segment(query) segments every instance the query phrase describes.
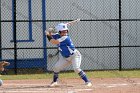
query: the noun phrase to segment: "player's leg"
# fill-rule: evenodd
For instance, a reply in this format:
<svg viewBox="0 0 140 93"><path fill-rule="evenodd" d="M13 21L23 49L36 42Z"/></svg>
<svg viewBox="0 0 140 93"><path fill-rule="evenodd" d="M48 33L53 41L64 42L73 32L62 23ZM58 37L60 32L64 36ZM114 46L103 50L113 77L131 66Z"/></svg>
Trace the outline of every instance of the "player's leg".
<svg viewBox="0 0 140 93"><path fill-rule="evenodd" d="M86 73L80 68L82 57L81 59L81 54L77 49L76 51L72 57L73 57L72 62L73 67L75 72L82 78L87 85L88 86L92 86L91 82L89 80L86 75Z"/></svg>
<svg viewBox="0 0 140 93"><path fill-rule="evenodd" d="M61 56L60 56L58 61L55 65L54 68L53 72L54 71L53 77L53 81L51 85L49 86L53 86L58 84L57 83L59 76L59 72L65 68L66 67L70 65L72 63L67 61L66 62L65 58L64 58Z"/></svg>

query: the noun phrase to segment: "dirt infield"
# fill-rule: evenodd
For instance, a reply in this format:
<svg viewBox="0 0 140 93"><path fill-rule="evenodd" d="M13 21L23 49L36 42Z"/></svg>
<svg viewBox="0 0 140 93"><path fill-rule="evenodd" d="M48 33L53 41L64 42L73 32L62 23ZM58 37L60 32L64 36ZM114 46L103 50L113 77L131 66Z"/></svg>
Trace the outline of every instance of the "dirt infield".
<svg viewBox="0 0 140 93"><path fill-rule="evenodd" d="M4 83L3 86L0 87L0 93L140 93L140 78L97 78L91 79L93 84L93 86L91 87L86 87L81 79L74 79L70 78L72 79L64 79L59 81L59 86L57 87L53 87L51 88L47 86L52 82L48 79L28 80L3 80Z"/></svg>

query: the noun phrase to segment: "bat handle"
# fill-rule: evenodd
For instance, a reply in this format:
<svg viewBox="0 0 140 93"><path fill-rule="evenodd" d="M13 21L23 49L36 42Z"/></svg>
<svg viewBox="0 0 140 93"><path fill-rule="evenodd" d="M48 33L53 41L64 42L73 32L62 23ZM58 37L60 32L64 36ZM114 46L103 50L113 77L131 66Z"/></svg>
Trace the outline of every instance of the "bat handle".
<svg viewBox="0 0 140 93"><path fill-rule="evenodd" d="M80 18L75 20L78 22L80 21Z"/></svg>
<svg viewBox="0 0 140 93"><path fill-rule="evenodd" d="M80 17L79 19L74 20L67 23L65 24L70 25L74 25L72 24L76 23L80 21Z"/></svg>

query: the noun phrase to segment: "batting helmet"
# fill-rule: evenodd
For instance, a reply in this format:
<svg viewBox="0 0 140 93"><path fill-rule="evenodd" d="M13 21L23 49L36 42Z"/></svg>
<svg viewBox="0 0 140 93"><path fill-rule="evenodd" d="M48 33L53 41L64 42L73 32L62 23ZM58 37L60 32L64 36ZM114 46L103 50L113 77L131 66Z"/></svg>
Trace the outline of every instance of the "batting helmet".
<svg viewBox="0 0 140 93"><path fill-rule="evenodd" d="M67 26L67 24L61 23L59 24L55 27L58 33L60 30L60 32L64 30L69 30Z"/></svg>

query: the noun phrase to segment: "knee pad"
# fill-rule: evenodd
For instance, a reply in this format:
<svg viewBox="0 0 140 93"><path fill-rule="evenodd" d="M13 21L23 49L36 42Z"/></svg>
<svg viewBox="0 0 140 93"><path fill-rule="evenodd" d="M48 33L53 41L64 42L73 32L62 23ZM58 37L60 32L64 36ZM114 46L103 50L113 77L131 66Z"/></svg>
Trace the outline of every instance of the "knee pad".
<svg viewBox="0 0 140 93"><path fill-rule="evenodd" d="M79 68L75 68L74 70L76 73L80 73L78 72L83 71Z"/></svg>

